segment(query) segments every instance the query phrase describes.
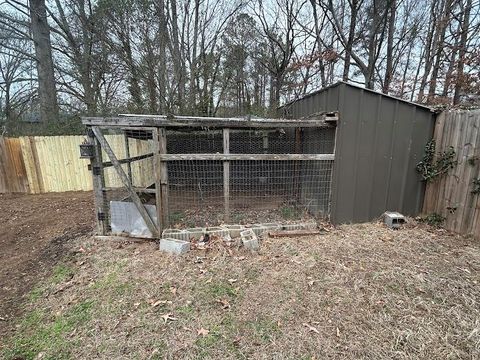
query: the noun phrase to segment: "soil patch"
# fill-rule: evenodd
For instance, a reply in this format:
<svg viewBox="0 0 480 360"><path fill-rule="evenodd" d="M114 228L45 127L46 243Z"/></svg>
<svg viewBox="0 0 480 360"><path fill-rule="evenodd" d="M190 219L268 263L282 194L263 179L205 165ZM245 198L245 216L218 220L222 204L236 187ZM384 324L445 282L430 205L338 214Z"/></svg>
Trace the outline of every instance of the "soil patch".
<svg viewBox="0 0 480 360"><path fill-rule="evenodd" d="M0 340L11 331L16 318L21 315L25 296L41 279L48 275L55 264L66 256L68 252L65 247L66 242L92 232L94 217L92 192L69 192L32 195L26 195L0 194L1 229L0 237Z"/></svg>

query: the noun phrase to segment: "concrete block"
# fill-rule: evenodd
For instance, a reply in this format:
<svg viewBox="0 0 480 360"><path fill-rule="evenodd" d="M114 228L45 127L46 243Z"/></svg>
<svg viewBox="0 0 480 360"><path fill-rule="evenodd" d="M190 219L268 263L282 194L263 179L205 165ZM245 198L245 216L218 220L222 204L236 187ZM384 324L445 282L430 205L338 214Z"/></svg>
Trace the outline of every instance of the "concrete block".
<svg viewBox="0 0 480 360"><path fill-rule="evenodd" d="M300 223L284 224L280 226L280 230L310 230L315 229L317 228L317 224L314 222L303 222L305 223Z"/></svg>
<svg viewBox="0 0 480 360"><path fill-rule="evenodd" d="M240 237L240 232L245 229L244 228L242 225L230 225L226 224L228 225L222 225L221 227L227 230L232 238L239 237Z"/></svg>
<svg viewBox="0 0 480 360"><path fill-rule="evenodd" d="M204 236L205 232L205 228L200 228L200 227L198 228L188 228L185 230L188 234L189 236L189 240L193 239L198 240L199 240Z"/></svg>
<svg viewBox="0 0 480 360"><path fill-rule="evenodd" d="M186 241L190 241L189 233L188 232L184 230L174 229L165 229L162 233L162 237L167 238L171 238Z"/></svg>
<svg viewBox="0 0 480 360"><path fill-rule="evenodd" d="M188 252L190 249L190 243L189 241L185 241L172 238L162 238L160 241L159 249L162 251L173 254L179 255Z"/></svg>
<svg viewBox="0 0 480 360"><path fill-rule="evenodd" d="M266 232L273 230L278 230L280 227L281 226L277 223L263 223L259 224L255 224L250 227L257 236L261 236Z"/></svg>
<svg viewBox="0 0 480 360"><path fill-rule="evenodd" d="M384 221L387 226L393 229L397 229L401 227L406 221L405 216L397 212L391 212L387 211L384 215Z"/></svg>
<svg viewBox="0 0 480 360"><path fill-rule="evenodd" d="M252 229L248 229L241 232L241 237L243 245L246 249L248 249L252 251L257 251L259 248L259 241L257 236Z"/></svg>
<svg viewBox="0 0 480 360"><path fill-rule="evenodd" d="M209 234L209 235L213 235L221 237L224 237L229 234L229 232L228 230L221 227L210 227L205 229L205 232Z"/></svg>

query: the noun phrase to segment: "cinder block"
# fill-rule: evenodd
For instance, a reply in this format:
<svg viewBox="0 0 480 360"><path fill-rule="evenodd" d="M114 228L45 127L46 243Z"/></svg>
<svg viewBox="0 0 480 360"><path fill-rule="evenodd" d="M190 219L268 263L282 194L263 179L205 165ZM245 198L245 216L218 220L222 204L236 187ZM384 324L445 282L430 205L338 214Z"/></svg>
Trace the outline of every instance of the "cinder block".
<svg viewBox="0 0 480 360"><path fill-rule="evenodd" d="M259 249L259 242L258 238L252 229L248 229L241 232L241 236L243 245L246 249L248 249L252 251L255 251Z"/></svg>
<svg viewBox="0 0 480 360"><path fill-rule="evenodd" d="M245 229L244 228L242 225L230 225L226 224L228 225L222 225L221 227L227 230L232 238L239 237L240 237L240 232Z"/></svg>
<svg viewBox="0 0 480 360"><path fill-rule="evenodd" d="M189 236L189 240L193 239L198 240L200 240L205 233L205 228L200 228L189 228L185 230L188 234Z"/></svg>
<svg viewBox="0 0 480 360"><path fill-rule="evenodd" d="M223 237L229 234L229 232L228 230L221 227L210 227L208 228L204 231L210 235L215 235L221 237Z"/></svg>
<svg viewBox="0 0 480 360"><path fill-rule="evenodd" d="M405 216L397 212L391 212L387 211L384 215L384 221L387 226L393 229L397 229L406 222Z"/></svg>
<svg viewBox="0 0 480 360"><path fill-rule="evenodd" d="M189 234L188 232L184 230L174 229L165 229L162 233L162 237L167 238L180 239L178 240L189 241L190 239Z"/></svg>
<svg viewBox="0 0 480 360"><path fill-rule="evenodd" d="M314 222L304 222L306 223L301 223L285 224L281 225L280 228L282 230L311 230L316 228L317 226L318 225Z"/></svg>
<svg viewBox="0 0 480 360"><path fill-rule="evenodd" d="M263 223L259 224L255 224L250 227L257 236L262 236L262 234L271 230L278 230L280 227L281 226L277 223Z"/></svg>
<svg viewBox="0 0 480 360"><path fill-rule="evenodd" d="M189 241L185 241L172 238L162 238L160 241L159 249L162 251L173 254L179 255L188 252L190 249L190 243Z"/></svg>

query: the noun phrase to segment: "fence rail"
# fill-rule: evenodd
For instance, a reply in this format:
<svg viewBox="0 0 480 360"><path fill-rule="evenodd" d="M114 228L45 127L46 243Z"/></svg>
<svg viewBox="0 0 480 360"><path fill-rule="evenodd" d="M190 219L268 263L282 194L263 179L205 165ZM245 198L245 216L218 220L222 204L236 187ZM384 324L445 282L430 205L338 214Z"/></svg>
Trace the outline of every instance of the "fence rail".
<svg viewBox="0 0 480 360"><path fill-rule="evenodd" d="M442 215L445 219L444 227L449 230L463 234L471 234L480 239L480 196L475 189L474 180L480 179L480 110L473 111L451 111L440 114L437 118L434 135L438 152L447 150L451 146L455 149L457 164L447 175L435 180L427 185L423 210L426 215L434 213Z"/></svg>
<svg viewBox="0 0 480 360"><path fill-rule="evenodd" d="M79 159L79 146L84 140L85 136L37 136L33 137L8 138L0 137L0 193L28 193L33 194L51 192L80 191L92 190L92 177L88 169L89 159ZM111 145L122 158L127 157L123 137L118 135L105 135ZM132 164L132 172L137 175L140 185L144 185L145 180L153 170L145 168L145 164L140 161ZM130 155L144 154L144 145L140 141L132 140L129 145ZM119 181L115 175L113 169L106 169L105 174L107 186L116 187L120 185Z"/></svg>

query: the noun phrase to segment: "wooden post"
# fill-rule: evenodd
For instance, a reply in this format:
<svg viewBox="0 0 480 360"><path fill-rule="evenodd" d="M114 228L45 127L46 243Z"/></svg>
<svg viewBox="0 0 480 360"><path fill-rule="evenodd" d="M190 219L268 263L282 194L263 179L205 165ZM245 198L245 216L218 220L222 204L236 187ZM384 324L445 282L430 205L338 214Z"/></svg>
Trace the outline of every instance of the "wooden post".
<svg viewBox="0 0 480 360"><path fill-rule="evenodd" d="M160 155L167 153L166 142L166 133L165 128L154 128L153 133L153 139L155 148L154 153L155 188L157 215L159 227L158 226L159 234L161 234L163 230L169 226L168 197L168 173L167 162L163 161L162 160Z"/></svg>
<svg viewBox="0 0 480 360"><path fill-rule="evenodd" d="M126 133L124 133L124 139L125 153L125 157L126 159L130 159L130 158L129 139ZM127 164L127 169L128 177L133 186L133 179L132 174L131 161L128 161Z"/></svg>
<svg viewBox="0 0 480 360"><path fill-rule="evenodd" d="M145 222L147 227L154 237L159 236L158 231L156 226L141 201L139 197L133 188L127 176L120 163L101 131L98 127L92 127L93 132L95 136L99 143L109 157L111 162L125 187L128 191L132 200L140 214Z"/></svg>
<svg viewBox="0 0 480 360"><path fill-rule="evenodd" d="M89 142L94 145L94 156L91 160L91 167L93 183L94 201L96 217L97 231L97 235L106 235L109 225L107 222L108 217L107 215L109 210L106 202L106 198L104 189L105 187L104 170L103 166L101 145L94 135L90 127L87 130L87 134Z"/></svg>
<svg viewBox="0 0 480 360"><path fill-rule="evenodd" d="M230 221L230 161L226 160L223 163L223 174L224 182L223 186L224 190L224 201L225 219L226 223ZM223 128L223 153L227 156L230 152L229 146L230 134L230 128Z"/></svg>

